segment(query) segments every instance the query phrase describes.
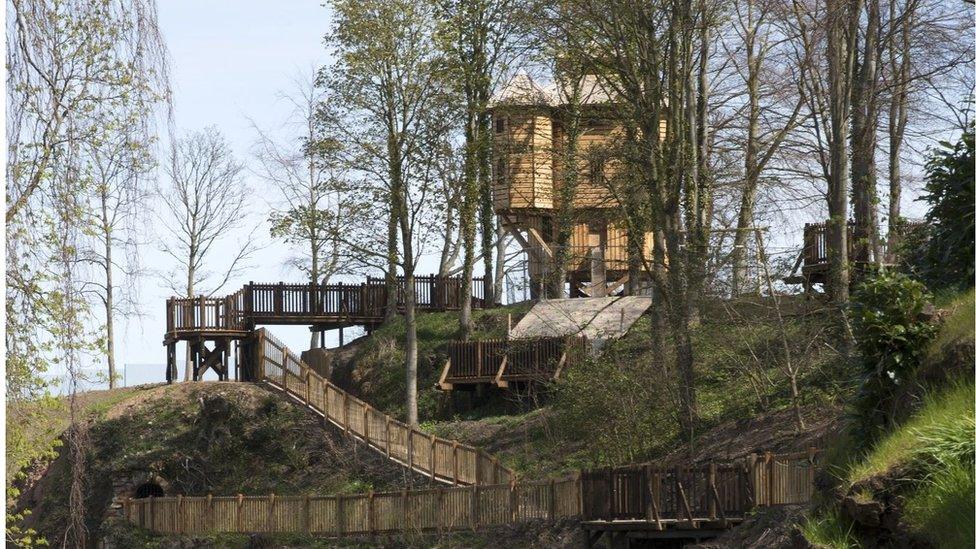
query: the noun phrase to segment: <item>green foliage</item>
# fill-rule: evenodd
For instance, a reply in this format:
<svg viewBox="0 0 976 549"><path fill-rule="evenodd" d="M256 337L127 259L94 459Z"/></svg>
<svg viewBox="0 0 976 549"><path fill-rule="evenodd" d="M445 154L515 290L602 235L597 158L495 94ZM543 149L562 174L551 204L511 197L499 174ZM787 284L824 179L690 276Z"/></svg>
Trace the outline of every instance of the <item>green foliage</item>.
<svg viewBox="0 0 976 549"><path fill-rule="evenodd" d="M976 202L974 162L974 128L971 124L956 144L941 143L943 148L934 152L926 165L927 176L924 192L920 199L928 203L931 207L925 218L928 239L919 252L916 262L921 275L932 288L950 287L965 288L972 287L976 273L976 244L974 240L976 212L973 207Z"/></svg>
<svg viewBox="0 0 976 549"><path fill-rule="evenodd" d="M951 461L927 478L922 480L921 485L917 490L906 497L904 512L905 518L911 528L920 533L937 547L967 549L976 546L976 521L973 503L976 491L972 463L961 463L957 461Z"/></svg>
<svg viewBox="0 0 976 549"><path fill-rule="evenodd" d="M971 462L973 458L974 404L976 393L972 380L955 383L945 390L927 394L922 407L902 425L882 437L861 460L850 467L847 476L847 482L852 483L889 472L899 466L922 471L931 471L952 462Z"/></svg>
<svg viewBox="0 0 976 549"><path fill-rule="evenodd" d="M922 316L923 310L932 298L922 283L898 273L883 273L860 284L854 298L854 319L856 324L857 344L860 355L862 383L861 391L856 404L862 431L866 437L873 438L882 429L889 426L894 418L892 405L897 388L914 379L927 345L936 333L936 327Z"/></svg>
<svg viewBox="0 0 976 549"><path fill-rule="evenodd" d="M852 524L842 515L837 507L832 506L822 511L810 516L800 525L800 529L805 539L817 547L828 547L834 549L854 549L862 546L852 532Z"/></svg>

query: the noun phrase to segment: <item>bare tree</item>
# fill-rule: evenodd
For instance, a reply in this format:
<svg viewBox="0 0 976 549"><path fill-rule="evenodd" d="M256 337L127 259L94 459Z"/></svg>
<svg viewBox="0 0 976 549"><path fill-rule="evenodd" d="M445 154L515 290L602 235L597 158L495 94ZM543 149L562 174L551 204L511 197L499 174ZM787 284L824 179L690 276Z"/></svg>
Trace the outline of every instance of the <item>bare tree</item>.
<svg viewBox="0 0 976 549"><path fill-rule="evenodd" d="M353 207L346 170L340 162L340 142L324 133L319 114L322 104L326 99L324 91L316 86L313 76L297 79L294 93L282 97L293 107L289 123L292 135L280 140L254 126L258 134L255 153L258 163L258 175L279 190L280 202L273 207L270 219L272 237L281 238L301 251L288 262L301 273L312 283L325 285L335 276L349 270L351 261L342 236L343 227L351 221L350 211ZM313 332L309 347L316 348L318 334Z"/></svg>
<svg viewBox="0 0 976 549"><path fill-rule="evenodd" d="M167 274L164 281L173 292L188 297L199 295L211 295L223 288L232 277L239 273L250 254L255 250L254 230L244 239L233 244L232 252L222 269L215 271L207 267L216 251L227 244L228 237L247 223L247 203L249 194L242 178L243 165L236 161L226 141L216 128L210 127L200 132L187 134L173 144L169 161L166 167L169 183L159 194L166 211L161 223L169 237L161 243L161 251L174 260L176 267ZM190 361L186 361L185 380L189 380L191 374Z"/></svg>

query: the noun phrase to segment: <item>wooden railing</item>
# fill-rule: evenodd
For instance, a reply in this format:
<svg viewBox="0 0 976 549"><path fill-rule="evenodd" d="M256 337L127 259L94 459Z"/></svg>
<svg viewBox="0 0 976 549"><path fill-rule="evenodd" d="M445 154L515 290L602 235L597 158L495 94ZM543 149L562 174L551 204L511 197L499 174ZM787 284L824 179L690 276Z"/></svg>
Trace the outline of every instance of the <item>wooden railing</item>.
<svg viewBox="0 0 976 549"><path fill-rule="evenodd" d="M250 283L230 296L219 298L196 297L167 299L167 336L176 336L189 332L243 332L252 329L255 324L313 324L319 322L379 322L384 318L387 305L386 279L370 277L360 284L321 284ZM415 276L414 287L417 311L444 311L460 309L462 304L461 277ZM490 281L484 277L475 277L472 282L472 308L485 307L485 290ZM402 308L404 304L405 282L404 277L397 277L396 307Z"/></svg>
<svg viewBox="0 0 976 549"><path fill-rule="evenodd" d="M586 471L581 475L582 519L591 521L644 520L649 522L741 519L753 507L810 502L814 490L813 479L816 451L796 454L752 456L739 462L687 468L660 468L649 465L641 465Z"/></svg>
<svg viewBox="0 0 976 549"><path fill-rule="evenodd" d="M565 336L514 340L502 339L492 339L450 342L447 349L448 359L445 365L438 385L444 389L451 389L453 384L463 384L492 382L502 385L511 381L546 380L556 379L562 371L585 358L588 347L584 336Z"/></svg>
<svg viewBox="0 0 976 549"><path fill-rule="evenodd" d="M827 253L827 242L828 224L825 222L805 224L803 238L804 244L802 258L804 267L808 268L826 265L828 260ZM848 256L853 260L857 246L855 236L857 229L855 222L847 222L847 236ZM901 235L910 234L920 228L924 224L919 221L904 221L901 225L899 231Z"/></svg>
<svg viewBox="0 0 976 549"><path fill-rule="evenodd" d="M160 533L188 534L233 532L244 533L305 533L321 535L349 535L431 531L476 530L483 527L578 516L580 502L577 478L556 481L526 482L407 491L325 496L164 497L126 500L123 504L124 518L139 526Z"/></svg>
<svg viewBox="0 0 976 549"><path fill-rule="evenodd" d="M160 533L193 534L230 532L245 533L306 533L320 535L344 535L459 530L577 516L588 523L617 522L624 528L646 529L646 525L654 525L658 531L671 527L695 528L707 521L711 528L726 528L742 520L754 507L809 502L812 496L815 452L799 454L753 456L733 463L714 463L696 467L664 468L642 465L584 471L572 477L549 481L478 484L445 488L327 496L299 496L167 497L124 500L123 517L138 526Z"/></svg>
<svg viewBox="0 0 976 549"><path fill-rule="evenodd" d="M511 470L500 464L497 459L481 450L454 440L442 439L418 430L374 409L366 403L350 395L319 375L306 365L293 353L264 329L256 331L256 379L267 382L279 388L316 411L338 427L387 457L419 473L438 481L455 485L492 484L510 482L514 477Z"/></svg>

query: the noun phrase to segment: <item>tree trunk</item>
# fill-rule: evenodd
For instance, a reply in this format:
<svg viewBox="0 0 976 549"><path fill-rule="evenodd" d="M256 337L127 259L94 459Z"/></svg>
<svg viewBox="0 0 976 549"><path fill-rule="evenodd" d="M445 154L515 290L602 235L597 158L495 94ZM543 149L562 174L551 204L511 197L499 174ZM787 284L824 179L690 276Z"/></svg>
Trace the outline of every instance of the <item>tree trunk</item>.
<svg viewBox="0 0 976 549"><path fill-rule="evenodd" d="M865 31L863 60L857 66L851 105L851 180L855 226L854 231L854 261L863 264L880 262L880 241L878 236L876 196L877 192L875 151L877 144L877 94L878 36L880 21L879 0L868 0L868 24Z"/></svg>
<svg viewBox="0 0 976 549"><path fill-rule="evenodd" d="M908 83L911 67L910 33L915 3L907 2L902 18L900 37L900 51L894 47L895 37L891 39L892 44L889 48L889 64L895 80L890 104L888 120L889 152L889 194L887 240L887 260L893 263L896 259L895 255L898 244L901 216L900 210L901 192L900 154L908 118L908 106L907 101ZM896 2L892 1L889 4L889 21L894 21L896 17ZM898 53L901 53L901 62L898 61Z"/></svg>
<svg viewBox="0 0 976 549"><path fill-rule="evenodd" d="M493 256L496 232L492 196L491 166L490 162L491 130L490 120L486 112L482 111L478 113L477 155L479 195L479 218L481 229L481 249L485 280L487 281L494 271L493 264ZM484 299L486 304L496 304L496 299L493 293L493 285L486 283Z"/></svg>
<svg viewBox="0 0 976 549"><path fill-rule="evenodd" d="M749 105L742 194L737 222L737 230L734 236L732 258L732 296L741 295L747 276L747 248L750 234L747 228L753 223L755 202L759 178L758 168L759 146L759 119L760 115L759 102L759 73L760 63L755 49L756 36L752 21L752 2L748 6L748 29L745 38L745 45L747 65L747 79L746 83Z"/></svg>
<svg viewBox="0 0 976 549"><path fill-rule="evenodd" d="M495 270L493 280L493 287L492 294L497 304L502 303L504 277L505 275L505 256L506 248L505 244L506 230L500 223L497 223L497 228L496 253Z"/></svg>
<svg viewBox="0 0 976 549"><path fill-rule="evenodd" d="M476 209L479 193L477 177L477 165L478 159L476 147L477 131L476 124L477 120L473 109L469 107L467 114L465 129L464 170L464 190L462 200L462 208L459 221L464 250L462 270L462 300L459 321L462 340L466 340L470 337L473 330L472 311L472 287L473 269L475 260L476 220Z"/></svg>
<svg viewBox="0 0 976 549"><path fill-rule="evenodd" d="M831 300L835 305L844 306L848 303L850 278L846 228L848 212L849 164L847 146L847 135L850 119L850 85L853 65L852 36L856 35L858 7L854 10L850 4L859 4L859 0L827 0L828 33L827 38L829 114L831 123L829 138L829 171L827 197L829 219L827 235L828 261L828 289ZM845 24L853 28L852 33Z"/></svg>

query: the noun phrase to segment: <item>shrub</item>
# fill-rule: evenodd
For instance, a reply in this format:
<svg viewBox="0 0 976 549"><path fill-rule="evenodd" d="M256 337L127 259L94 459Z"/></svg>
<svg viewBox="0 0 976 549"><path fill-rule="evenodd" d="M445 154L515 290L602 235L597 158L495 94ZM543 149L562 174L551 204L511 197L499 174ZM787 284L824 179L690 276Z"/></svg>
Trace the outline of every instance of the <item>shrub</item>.
<svg viewBox="0 0 976 549"><path fill-rule="evenodd" d="M854 319L856 324L861 366L862 386L857 402L857 409L863 433L869 439L874 438L881 428L888 427L894 419L892 405L898 388L914 380L928 343L935 335L937 328L922 314L931 297L923 284L900 273L882 273L860 285L854 297Z"/></svg>
<svg viewBox="0 0 976 549"><path fill-rule="evenodd" d="M963 288L972 288L976 271L976 245L974 241L974 203L976 196L974 189L974 126L970 125L956 144L942 142L942 149L934 152L926 165L926 182L923 194L919 199L928 203L931 207L925 218L925 229L927 240L919 249L914 261L919 273L929 286L936 288L950 287Z"/></svg>

